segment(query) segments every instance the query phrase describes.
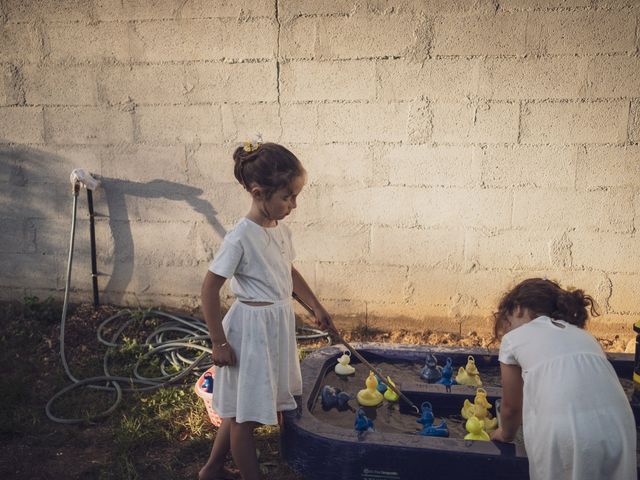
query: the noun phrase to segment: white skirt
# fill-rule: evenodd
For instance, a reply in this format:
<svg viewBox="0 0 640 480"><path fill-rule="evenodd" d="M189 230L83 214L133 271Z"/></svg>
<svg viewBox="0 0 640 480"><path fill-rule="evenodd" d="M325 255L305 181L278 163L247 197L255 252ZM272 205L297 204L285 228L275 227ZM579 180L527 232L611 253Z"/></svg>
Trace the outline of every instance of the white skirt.
<svg viewBox="0 0 640 480"><path fill-rule="evenodd" d="M302 394L302 382L295 335L295 319L290 299L263 306L254 306L235 301L224 318L223 325L227 340L235 352L237 363L232 367L216 367L213 395L213 407L221 418L235 418L238 423L252 421L269 425L277 424L277 411L296 409L296 403L293 396Z"/></svg>

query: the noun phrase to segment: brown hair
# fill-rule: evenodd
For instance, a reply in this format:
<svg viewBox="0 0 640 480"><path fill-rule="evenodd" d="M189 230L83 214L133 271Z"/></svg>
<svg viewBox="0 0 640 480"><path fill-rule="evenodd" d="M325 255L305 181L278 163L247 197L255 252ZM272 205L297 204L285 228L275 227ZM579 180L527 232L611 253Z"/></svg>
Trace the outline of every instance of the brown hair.
<svg viewBox="0 0 640 480"><path fill-rule="evenodd" d="M298 158L286 148L278 144L272 143L248 145L251 151L247 151L243 146L237 148L233 155L234 163L234 176L247 191L253 184L264 188L266 197L270 198L275 191L286 187L297 177L306 175L306 172Z"/></svg>
<svg viewBox="0 0 640 480"><path fill-rule="evenodd" d="M496 339L501 338L505 331L508 322L507 317L512 314L517 307L527 308L536 317L544 315L557 320L563 320L584 329L590 313L592 317L599 315L595 302L591 296L585 294L583 290L577 289L564 289L556 282L540 278L531 278L523 281L502 297L497 310L494 314L494 335Z"/></svg>

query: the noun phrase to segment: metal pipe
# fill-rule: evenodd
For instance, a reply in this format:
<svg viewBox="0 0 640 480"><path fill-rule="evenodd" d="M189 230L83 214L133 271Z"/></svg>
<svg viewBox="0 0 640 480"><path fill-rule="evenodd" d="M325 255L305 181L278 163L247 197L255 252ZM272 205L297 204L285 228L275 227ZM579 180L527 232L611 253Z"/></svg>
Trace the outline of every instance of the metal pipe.
<svg viewBox="0 0 640 480"><path fill-rule="evenodd" d="M99 304L99 300L97 263L96 256L96 249L94 212L92 190L87 188L87 198L89 215L90 235L91 259L91 271L93 294L93 300L94 308L98 308Z"/></svg>

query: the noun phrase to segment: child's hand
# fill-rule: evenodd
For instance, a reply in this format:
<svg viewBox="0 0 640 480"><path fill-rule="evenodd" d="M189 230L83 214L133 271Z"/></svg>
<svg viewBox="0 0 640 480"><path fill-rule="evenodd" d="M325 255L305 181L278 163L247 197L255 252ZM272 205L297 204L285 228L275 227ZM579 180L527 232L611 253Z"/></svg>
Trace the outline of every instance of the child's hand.
<svg viewBox="0 0 640 480"><path fill-rule="evenodd" d="M314 310L315 316L315 321L319 328L323 330L327 330L332 333L337 333L337 330L334 324L330 315L323 307L319 307Z"/></svg>
<svg viewBox="0 0 640 480"><path fill-rule="evenodd" d="M236 357L234 352L229 343L225 343L218 346L214 344L212 350L212 356L213 364L218 367L230 366L234 366L236 363Z"/></svg>

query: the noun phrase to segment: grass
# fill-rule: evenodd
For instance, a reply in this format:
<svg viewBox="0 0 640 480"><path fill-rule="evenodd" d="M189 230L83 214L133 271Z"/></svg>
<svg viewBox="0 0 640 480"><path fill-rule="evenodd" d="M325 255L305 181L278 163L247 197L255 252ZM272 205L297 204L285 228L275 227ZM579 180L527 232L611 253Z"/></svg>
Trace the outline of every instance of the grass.
<svg viewBox="0 0 640 480"><path fill-rule="evenodd" d="M74 389L55 403L52 409L56 415L83 418L84 422L74 425L54 423L45 416L44 405L57 391L70 384L61 365L58 340L61 305L51 298L26 297L22 303L0 303L0 363L5 366L0 374L3 407L0 411L0 437L4 451L0 459L0 479L48 478L116 480L123 479L173 479L196 478L199 469L207 459L217 430L210 422L203 401L192 392L196 377L190 377L184 385L137 393L124 392L122 401L114 413L98 422L91 417L112 405L114 394L83 388ZM113 307L101 307L97 312L85 304L70 310L67 320L65 348L71 371L78 379L102 374L102 362L107 349L96 340L96 329L100 322L116 312ZM286 480L301 480L279 457L279 432L277 427L262 427L256 430L256 440L260 455L260 465L265 477ZM143 320L127 330L123 346L109 355L110 373L126 375L146 348L141 344L145 335L135 331L153 328L153 320ZM157 372L158 360L151 358L144 361L140 371L146 376ZM134 312L141 320L143 311Z"/></svg>

